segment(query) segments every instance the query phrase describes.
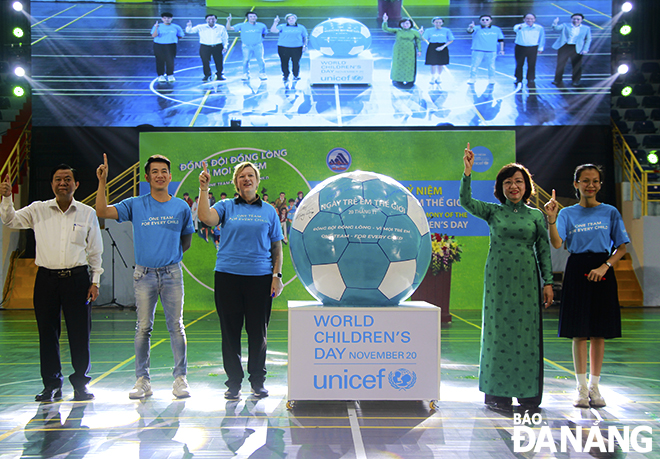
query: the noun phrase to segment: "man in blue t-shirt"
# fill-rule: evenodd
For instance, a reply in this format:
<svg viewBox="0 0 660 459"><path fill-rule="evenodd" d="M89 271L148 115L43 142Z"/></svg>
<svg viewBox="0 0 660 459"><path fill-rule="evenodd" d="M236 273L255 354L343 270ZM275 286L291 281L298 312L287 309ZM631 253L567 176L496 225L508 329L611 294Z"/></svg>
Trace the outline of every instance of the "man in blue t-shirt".
<svg viewBox="0 0 660 459"><path fill-rule="evenodd" d="M174 381L172 393L178 398L190 397L186 376L187 370L187 352L186 337L183 322L183 281L180 263L184 253L190 246L194 230L190 208L186 202L169 194L168 187L171 181L170 162L166 157L159 155L150 156L145 166L145 179L150 185L150 194L125 199L115 205L107 206L105 191L108 172L107 158L104 153L104 163L97 168L98 188L96 202L97 215L101 218L111 218L119 222L132 221L133 228L135 260L134 285L137 314L135 342L136 372L137 383L129 393L130 399L140 399L152 395L149 372L150 360L150 338L153 327L156 306L159 296L164 311L174 357Z"/></svg>
<svg viewBox="0 0 660 459"><path fill-rule="evenodd" d="M489 15L480 15L480 26L476 28L474 21L467 27L467 32L472 35L472 50L470 76L467 84L475 84L477 69L482 60L486 61L488 72L489 84L495 84L495 60L499 42L500 54L504 56L504 36L502 31L499 27L492 25L492 17Z"/></svg>
<svg viewBox="0 0 660 459"><path fill-rule="evenodd" d="M239 31L241 39L243 58L243 74L242 81L249 81L249 63L251 56L254 56L258 64L261 80L266 80L267 78L264 57L263 39L268 32L266 25L257 21L258 16L255 12L250 11L245 14L247 22L240 23L234 26L231 25L232 15L227 16L226 30L231 31Z"/></svg>

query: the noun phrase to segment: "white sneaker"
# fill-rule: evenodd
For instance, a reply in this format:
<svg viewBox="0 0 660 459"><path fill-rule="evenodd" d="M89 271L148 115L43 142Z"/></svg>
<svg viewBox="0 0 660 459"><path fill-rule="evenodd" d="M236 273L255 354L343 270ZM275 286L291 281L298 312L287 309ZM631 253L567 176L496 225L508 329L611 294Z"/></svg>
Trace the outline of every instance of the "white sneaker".
<svg viewBox="0 0 660 459"><path fill-rule="evenodd" d="M190 390L189 386L187 382L186 376L182 375L175 378L173 385L173 389L172 392L175 397L180 398L185 398L190 397Z"/></svg>
<svg viewBox="0 0 660 459"><path fill-rule="evenodd" d="M248 74L244 74L241 79L243 81L248 81L250 79Z"/></svg>
<svg viewBox="0 0 660 459"><path fill-rule="evenodd" d="M158 82L161 83L166 83L167 81L166 76L164 75L162 75L158 77Z"/></svg>
<svg viewBox="0 0 660 459"><path fill-rule="evenodd" d="M167 78L167 82L170 83L172 83L176 81L175 77L173 75L169 75Z"/></svg>
<svg viewBox="0 0 660 459"><path fill-rule="evenodd" d="M145 376L138 378L138 379L133 389L129 393L129 399L142 399L153 394L150 384L150 380Z"/></svg>
<svg viewBox="0 0 660 459"><path fill-rule="evenodd" d="M606 406L606 402L600 393L597 385L595 386L589 386L588 389L589 400L592 407L602 407Z"/></svg>
<svg viewBox="0 0 660 459"><path fill-rule="evenodd" d="M573 404L574 407L589 408L589 390L586 386L578 385L576 391L576 395Z"/></svg>
<svg viewBox="0 0 660 459"><path fill-rule="evenodd" d="M471 78L467 80L467 84L475 84L475 79Z"/></svg>

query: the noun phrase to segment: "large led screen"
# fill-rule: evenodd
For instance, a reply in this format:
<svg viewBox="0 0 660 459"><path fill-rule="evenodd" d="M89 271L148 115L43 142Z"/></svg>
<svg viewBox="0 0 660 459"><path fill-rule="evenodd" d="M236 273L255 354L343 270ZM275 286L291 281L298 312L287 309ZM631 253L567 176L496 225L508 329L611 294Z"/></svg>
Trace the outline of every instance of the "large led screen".
<svg viewBox="0 0 660 459"><path fill-rule="evenodd" d="M294 0L277 2L236 0L215 6L201 2L105 3L32 2L32 71L34 124L42 126L130 126L149 125L160 127L324 127L590 125L609 124L611 73L611 2L603 0L540 2L495 1L477 4L454 0L445 5L427 0L336 0L321 2ZM155 47L154 40L169 40L165 35L152 37L157 22L161 30L181 28L172 69L158 68L155 54L163 52L163 46ZM207 14L217 15L217 25L226 26L229 14L233 16L230 29L224 54L204 41ZM301 26L305 27L309 47L301 50L298 79L294 79L297 44L292 27L302 36ZM247 11L253 11L265 28L251 36L245 23ZM212 58L205 73L201 54L223 56L222 79ZM260 67L254 55L254 45L263 46L264 68ZM412 30L399 29L398 17L412 17ZM284 80L281 56L292 57L288 78ZM571 17L577 12L585 16L577 31ZM381 28L382 12L388 12L390 31ZM162 13L172 13L171 25L163 24ZM416 48L417 33L422 27L425 37ZM523 21L529 12L536 16L532 25ZM287 14L296 14L297 22L287 25ZM491 15L492 22L479 21L482 14ZM243 55L250 52L246 76ZM442 18L441 28L434 26L433 18ZM525 65L516 77L517 61ZM279 28L272 28L276 17L280 18ZM431 42L435 52L426 57ZM517 30L523 24L530 29Z"/></svg>

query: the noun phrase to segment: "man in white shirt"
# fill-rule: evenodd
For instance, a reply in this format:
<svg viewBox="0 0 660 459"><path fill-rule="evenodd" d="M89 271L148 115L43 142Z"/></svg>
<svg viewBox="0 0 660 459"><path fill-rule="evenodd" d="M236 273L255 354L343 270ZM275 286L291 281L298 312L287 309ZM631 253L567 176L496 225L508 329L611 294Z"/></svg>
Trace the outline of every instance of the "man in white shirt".
<svg viewBox="0 0 660 459"><path fill-rule="evenodd" d="M91 365L89 341L91 329L91 303L99 296L99 283L102 272L101 257L103 246L98 220L94 209L75 200L73 196L79 185L76 171L67 165L62 164L53 169L51 176L51 186L56 198L46 201L36 201L15 212L12 199L12 185L7 177L0 185L2 200L0 207L0 217L6 226L17 229L34 229L36 243L36 263L39 267L34 288L34 308L39 334L41 372L44 388L34 399L40 402L48 402L61 398L63 381L59 348L59 340L61 332L61 312L66 322L72 365L75 373L68 377L74 389L74 400L79 401L93 400L94 396L88 389L87 385L91 379L88 375Z"/></svg>
<svg viewBox="0 0 660 459"><path fill-rule="evenodd" d="M185 31L188 33L198 33L200 40L200 55L203 65L204 76L203 81L206 82L210 80L212 75L210 65L211 56L213 58L216 68L216 80L223 81L227 79L223 76L223 56L226 52L228 47L228 35L225 27L221 25L217 24L217 16L213 14L208 14L205 18L207 24L200 24L193 27L191 21L188 21Z"/></svg>
<svg viewBox="0 0 660 459"><path fill-rule="evenodd" d="M514 75L516 79L514 84L516 87L522 82L524 61L527 60L527 82L529 88L535 88L535 71L537 56L544 51L545 37L545 33L543 27L535 23L537 17L532 13L528 13L523 17L524 22L516 25L512 28L516 34L515 43L515 56L516 66Z"/></svg>

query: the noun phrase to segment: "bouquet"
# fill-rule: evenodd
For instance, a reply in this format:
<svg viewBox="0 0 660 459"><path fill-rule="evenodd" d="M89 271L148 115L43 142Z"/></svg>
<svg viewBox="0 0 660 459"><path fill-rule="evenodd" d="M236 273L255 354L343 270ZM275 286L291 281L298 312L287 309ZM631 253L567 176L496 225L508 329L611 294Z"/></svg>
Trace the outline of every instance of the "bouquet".
<svg viewBox="0 0 660 459"><path fill-rule="evenodd" d="M453 263L460 261L462 251L454 236L452 236L436 233L431 234L432 248L431 268L434 276L443 271L448 271Z"/></svg>

